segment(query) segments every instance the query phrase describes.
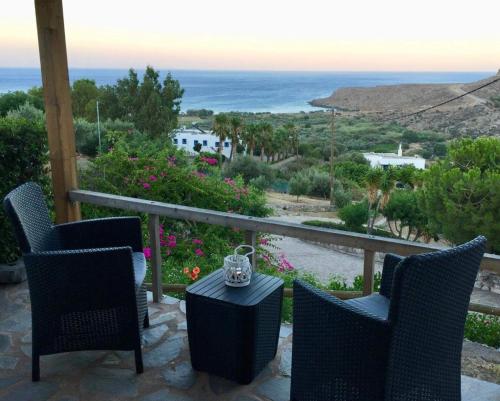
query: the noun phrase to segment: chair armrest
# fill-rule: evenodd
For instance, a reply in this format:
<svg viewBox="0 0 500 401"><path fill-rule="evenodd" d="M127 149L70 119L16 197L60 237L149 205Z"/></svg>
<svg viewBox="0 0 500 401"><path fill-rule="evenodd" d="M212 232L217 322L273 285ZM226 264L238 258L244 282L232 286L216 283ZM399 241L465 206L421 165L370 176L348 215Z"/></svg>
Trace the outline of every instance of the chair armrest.
<svg viewBox="0 0 500 401"><path fill-rule="evenodd" d="M391 297L392 286L395 268L401 261L405 259L404 257L394 254L389 253L385 255L382 274L380 290L379 293L387 298Z"/></svg>
<svg viewBox="0 0 500 401"><path fill-rule="evenodd" d="M54 229L64 249L76 249L99 248L130 246L134 252L142 252L142 241L141 222L139 217L114 217L112 218L95 219L56 225Z"/></svg>
<svg viewBox="0 0 500 401"><path fill-rule="evenodd" d="M135 308L135 288L132 252L131 247L118 247L114 248L90 249L53 251L25 254L24 259L28 277L33 313L40 312L42 319L49 319L56 316L73 311L97 310L120 306L128 305Z"/></svg>
<svg viewBox="0 0 500 401"><path fill-rule="evenodd" d="M349 399L365 400L372 399L383 399L384 378L386 366L391 326L388 321L365 312L303 282L295 280L294 287L293 322L294 326L293 338L291 399L312 399L316 400Z"/></svg>

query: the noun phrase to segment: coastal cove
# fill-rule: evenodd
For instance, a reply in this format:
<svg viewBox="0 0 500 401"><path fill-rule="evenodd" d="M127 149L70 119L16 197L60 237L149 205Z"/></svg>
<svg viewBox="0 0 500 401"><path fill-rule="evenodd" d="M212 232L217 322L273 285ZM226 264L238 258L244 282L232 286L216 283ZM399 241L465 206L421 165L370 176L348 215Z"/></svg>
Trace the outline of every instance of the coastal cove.
<svg viewBox="0 0 500 401"><path fill-rule="evenodd" d="M370 87L384 85L437 83L463 83L475 81L491 76L495 72L300 72L278 71L219 71L197 70L171 70L174 76L185 90L181 105L182 111L205 108L218 112L238 111L248 112L294 113L302 111L311 111L319 109L308 104L313 99L330 96L334 90L343 87ZM41 77L39 68L0 68L0 93L19 90L25 91L33 87L41 85ZM126 76L127 69L91 69L69 68L70 82L83 78L95 80L97 85L115 84L117 80ZM167 70L161 69L162 78L166 75ZM139 76L143 73L143 69L138 69Z"/></svg>

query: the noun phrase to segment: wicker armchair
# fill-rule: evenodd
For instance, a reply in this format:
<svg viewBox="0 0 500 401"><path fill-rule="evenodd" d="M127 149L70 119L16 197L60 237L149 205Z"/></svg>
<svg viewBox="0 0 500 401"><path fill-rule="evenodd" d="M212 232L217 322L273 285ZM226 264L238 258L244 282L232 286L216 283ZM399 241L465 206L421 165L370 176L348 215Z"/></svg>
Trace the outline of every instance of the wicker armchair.
<svg viewBox="0 0 500 401"><path fill-rule="evenodd" d="M4 199L4 207L12 223L23 254L27 271L32 313L32 381L38 381L40 377L39 360L42 355L81 350L135 350L136 372L143 373L141 345L142 328L149 325L145 288L143 283L146 272L146 265L142 249L141 219L133 217L98 219L58 225L52 225L41 188L36 183L27 183L11 191Z"/></svg>
<svg viewBox="0 0 500 401"><path fill-rule="evenodd" d="M479 237L470 242L452 249L403 258L389 253L385 258L380 293L344 302L305 283L298 281L294 282L294 323L291 392L291 401L459 401L461 397L461 354L465 320L474 283L484 251L486 239Z"/></svg>

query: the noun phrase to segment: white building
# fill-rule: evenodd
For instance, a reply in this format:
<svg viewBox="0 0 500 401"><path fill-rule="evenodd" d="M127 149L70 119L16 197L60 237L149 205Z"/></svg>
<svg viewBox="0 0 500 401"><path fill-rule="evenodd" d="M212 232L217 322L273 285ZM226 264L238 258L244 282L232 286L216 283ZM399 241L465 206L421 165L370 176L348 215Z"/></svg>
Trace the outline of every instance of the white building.
<svg viewBox="0 0 500 401"><path fill-rule="evenodd" d="M390 166L395 166L414 165L418 169L425 169L426 160L419 156L402 156L402 147L400 143L398 153L377 153L371 152L367 153L363 153L363 155L370 163L371 167L381 167L385 169Z"/></svg>
<svg viewBox="0 0 500 401"><path fill-rule="evenodd" d="M217 152L219 145L219 138L211 131L205 131L195 126L191 128L183 127L180 129L174 131L173 142L178 148L186 150L189 154L194 155L199 154L194 149L194 145L201 144L201 152ZM231 150L231 141L228 137L223 144L223 155L229 158Z"/></svg>

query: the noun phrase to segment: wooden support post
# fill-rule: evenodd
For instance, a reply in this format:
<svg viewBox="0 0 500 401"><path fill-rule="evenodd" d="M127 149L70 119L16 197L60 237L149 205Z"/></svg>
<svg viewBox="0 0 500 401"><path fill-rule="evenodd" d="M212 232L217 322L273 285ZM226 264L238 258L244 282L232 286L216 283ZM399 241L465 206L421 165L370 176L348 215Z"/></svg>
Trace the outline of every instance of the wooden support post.
<svg viewBox="0 0 500 401"><path fill-rule="evenodd" d="M254 231L245 231L245 244L254 247L254 250L256 247L256 241L257 233ZM250 258L250 262L254 271L257 267L257 256L255 252Z"/></svg>
<svg viewBox="0 0 500 401"><path fill-rule="evenodd" d="M42 77L45 105L46 124L47 128L56 216L56 223L62 223L81 219L79 203L69 201L68 190L77 189L77 176L74 132L66 47L62 0L35 0L35 6Z"/></svg>
<svg viewBox="0 0 500 401"><path fill-rule="evenodd" d="M160 302L163 296L162 289L162 263L160 241L160 230L159 215L149 214L148 217L148 228L150 241L151 255L152 281L153 302L157 303Z"/></svg>
<svg viewBox="0 0 500 401"><path fill-rule="evenodd" d="M365 249L364 252L364 262L363 279L364 277L363 294L364 296L369 295L373 293L374 279L374 263L375 253L374 251Z"/></svg>

